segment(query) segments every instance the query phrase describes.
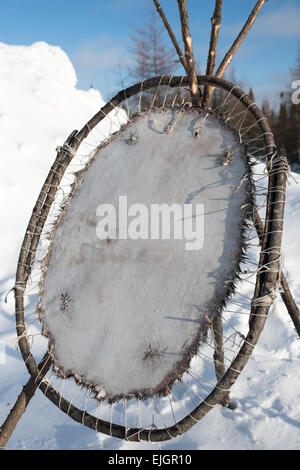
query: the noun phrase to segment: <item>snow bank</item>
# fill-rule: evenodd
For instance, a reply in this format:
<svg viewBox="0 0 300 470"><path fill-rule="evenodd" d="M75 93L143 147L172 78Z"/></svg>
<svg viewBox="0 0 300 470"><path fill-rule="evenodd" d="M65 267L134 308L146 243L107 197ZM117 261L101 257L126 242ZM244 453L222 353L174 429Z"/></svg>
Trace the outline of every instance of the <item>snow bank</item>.
<svg viewBox="0 0 300 470"><path fill-rule="evenodd" d="M19 248L28 220L42 183L56 155L55 149L57 145L61 145L72 130L81 128L86 122L104 103L99 92L93 89L85 91L76 89L76 73L68 57L59 47L51 46L42 41L29 46L11 46L0 43L0 147L1 151L0 156L1 171L0 175L1 221L1 253L0 278L6 278L14 272Z"/></svg>

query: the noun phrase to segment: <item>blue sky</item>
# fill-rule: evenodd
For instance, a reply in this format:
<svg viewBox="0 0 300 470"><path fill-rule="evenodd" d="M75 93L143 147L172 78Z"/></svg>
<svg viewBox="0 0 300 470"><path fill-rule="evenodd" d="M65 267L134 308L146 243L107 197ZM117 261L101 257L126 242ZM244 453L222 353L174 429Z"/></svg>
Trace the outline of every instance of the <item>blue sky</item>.
<svg viewBox="0 0 300 470"><path fill-rule="evenodd" d="M130 37L135 26L141 28L152 4L152 0L65 0L1 0L0 41L9 44L28 45L37 41L45 41L53 45L58 45L68 54L74 65L78 76L78 86L85 89L92 85L100 90L104 98L108 98L120 87L118 82L121 70L127 67L132 59L130 52ZM232 79L232 68L237 79L241 81L246 91L253 86L258 103L265 94L272 102L276 102L281 89L290 86L290 68L294 66L300 41L300 0L269 0L264 6L256 22L236 56L228 72L228 77ZM205 67L210 31L210 19L214 5L214 0L188 0L191 27L196 59L203 71ZM219 40L218 57L219 61L229 47L257 0L223 0L223 19ZM180 29L177 4L177 0L161 0L161 4L178 38L180 39Z"/></svg>

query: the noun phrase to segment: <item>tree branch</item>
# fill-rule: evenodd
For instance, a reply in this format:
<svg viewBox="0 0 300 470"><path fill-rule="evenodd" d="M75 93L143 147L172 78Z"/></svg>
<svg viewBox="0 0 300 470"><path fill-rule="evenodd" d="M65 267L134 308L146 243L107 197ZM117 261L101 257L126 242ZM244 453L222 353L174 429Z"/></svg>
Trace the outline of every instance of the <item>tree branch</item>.
<svg viewBox="0 0 300 470"><path fill-rule="evenodd" d="M4 448L12 434L18 423L21 417L24 413L26 409L28 404L34 395L41 382L48 371L52 363L49 356L48 351L41 361L38 367L40 372L37 378L30 377L28 381L24 386L14 405L6 419L0 429L0 450Z"/></svg>
<svg viewBox="0 0 300 470"><path fill-rule="evenodd" d="M155 6L162 20L171 40L177 52L180 61L184 68L187 74L187 69L186 60L174 34L170 25L158 1L157 0L153 0Z"/></svg>
<svg viewBox="0 0 300 470"><path fill-rule="evenodd" d="M219 78L223 75L228 66L231 62L233 57L239 48L241 44L251 28L262 7L267 0L258 0L258 1L251 13L244 26L229 50L226 54L219 67L216 73L216 77Z"/></svg>
<svg viewBox="0 0 300 470"><path fill-rule="evenodd" d="M200 90L198 84L194 58L192 44L192 39L190 34L187 7L186 0L177 0L180 14L182 36L185 48L185 56L187 69L187 73L189 80L189 87L191 95L192 104L195 106L200 106L200 96L201 98Z"/></svg>
<svg viewBox="0 0 300 470"><path fill-rule="evenodd" d="M216 52L221 21L222 5L222 0L215 0L215 7L213 15L211 19L211 24L212 24L210 41L208 57L207 62L206 75L212 78L214 70L216 58ZM205 110L207 108L210 94L210 87L206 85L204 89L204 94L202 104Z"/></svg>
<svg viewBox="0 0 300 470"><path fill-rule="evenodd" d="M218 383L225 374L224 357L223 332L222 317L219 311L215 316L213 320L213 324L212 326L213 330L214 342L214 356L213 354L215 369L216 376ZM228 407L230 400L230 396L228 391L224 396L220 402L222 406Z"/></svg>
<svg viewBox="0 0 300 470"><path fill-rule="evenodd" d="M268 0L258 0L254 8L248 18L242 29L238 35L234 42L224 57L221 63L216 72L215 77L220 79L224 74L227 68L230 64L235 54L239 48L252 26L262 7ZM215 88L211 87L208 92L207 103Z"/></svg>

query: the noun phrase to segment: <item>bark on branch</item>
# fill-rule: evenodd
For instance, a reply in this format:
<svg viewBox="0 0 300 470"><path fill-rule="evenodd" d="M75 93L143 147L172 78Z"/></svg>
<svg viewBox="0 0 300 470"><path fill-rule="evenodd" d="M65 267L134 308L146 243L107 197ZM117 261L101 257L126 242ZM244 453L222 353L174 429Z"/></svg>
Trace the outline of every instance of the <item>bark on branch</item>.
<svg viewBox="0 0 300 470"><path fill-rule="evenodd" d="M239 48L243 41L246 36L253 25L260 11L263 6L268 0L258 0L242 29L228 51L225 55L221 63L216 72L215 77L220 79L224 74L227 68L230 64L235 54ZM211 87L208 92L207 103L209 99L215 88Z"/></svg>
<svg viewBox="0 0 300 470"><path fill-rule="evenodd" d="M222 317L220 313L217 313L214 318L212 328L213 326L214 348L214 356L213 354L215 369L216 376L218 383L225 374L224 356L223 333ZM230 396L228 391L224 396L220 402L221 405L227 407L230 403Z"/></svg>
<svg viewBox="0 0 300 470"><path fill-rule="evenodd" d="M187 73L189 80L189 87L191 95L192 104L195 106L200 106L200 100L201 96L200 91L198 84L195 64L192 43L192 39L190 33L188 15L186 0L177 0L179 9L181 25L182 36L184 44L185 50L185 56L187 69Z"/></svg>
<svg viewBox="0 0 300 470"><path fill-rule="evenodd" d="M171 27L158 1L157 0L153 0L153 1L158 13L160 16L168 33L171 40L175 48L178 55L179 59L185 70L188 74L187 69L186 60L182 51L173 32Z"/></svg>
<svg viewBox="0 0 300 470"><path fill-rule="evenodd" d="M212 24L210 41L208 57L207 62L206 75L212 78L214 70L216 58L216 54L219 32L221 23L222 5L222 0L215 0L215 7L213 15L211 19L211 24ZM202 104L205 110L208 104L210 93L211 87L205 86L204 90L204 94Z"/></svg>
<svg viewBox="0 0 300 470"><path fill-rule="evenodd" d="M0 451L4 448L17 425L21 417L25 411L28 404L34 395L41 382L48 371L51 365L51 358L47 352L38 366L40 372L37 378L30 377L28 381L24 386L14 405L6 419L0 429Z"/></svg>

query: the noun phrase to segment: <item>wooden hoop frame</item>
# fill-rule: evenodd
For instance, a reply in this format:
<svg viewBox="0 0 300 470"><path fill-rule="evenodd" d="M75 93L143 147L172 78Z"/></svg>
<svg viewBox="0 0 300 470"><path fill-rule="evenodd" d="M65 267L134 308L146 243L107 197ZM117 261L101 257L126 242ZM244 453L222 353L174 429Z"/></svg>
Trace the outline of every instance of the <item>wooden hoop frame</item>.
<svg viewBox="0 0 300 470"><path fill-rule="evenodd" d="M209 412L208 411L224 398L244 368L262 332L271 304L255 302L255 300L268 297L275 290L280 278L281 269L280 254L282 235L287 165L285 157L278 154L270 126L260 110L238 86L224 80L206 76L197 76L199 86L213 86L229 92L245 106L255 119L262 132L266 150L268 178L268 192L264 230L261 236L261 252L249 322L249 331L236 357L210 394L189 414L176 424L166 428L145 430L138 428L128 428L99 419L77 408L64 398L50 385L43 379L49 367L50 356L45 355L40 364L37 364L32 354L26 331L24 315L24 292L34 263L36 251L41 235L58 187L67 167L81 144L95 126L111 111L125 100L141 92L160 86L175 88L189 85L188 77L159 76L144 81L121 91L98 112L79 132L73 131L66 143L59 151L41 190L29 222L20 252L17 269L15 288L16 325L18 341L23 359L32 378L49 400L76 421L92 429L114 437L134 441L145 440L155 442L172 439L184 433Z"/></svg>

